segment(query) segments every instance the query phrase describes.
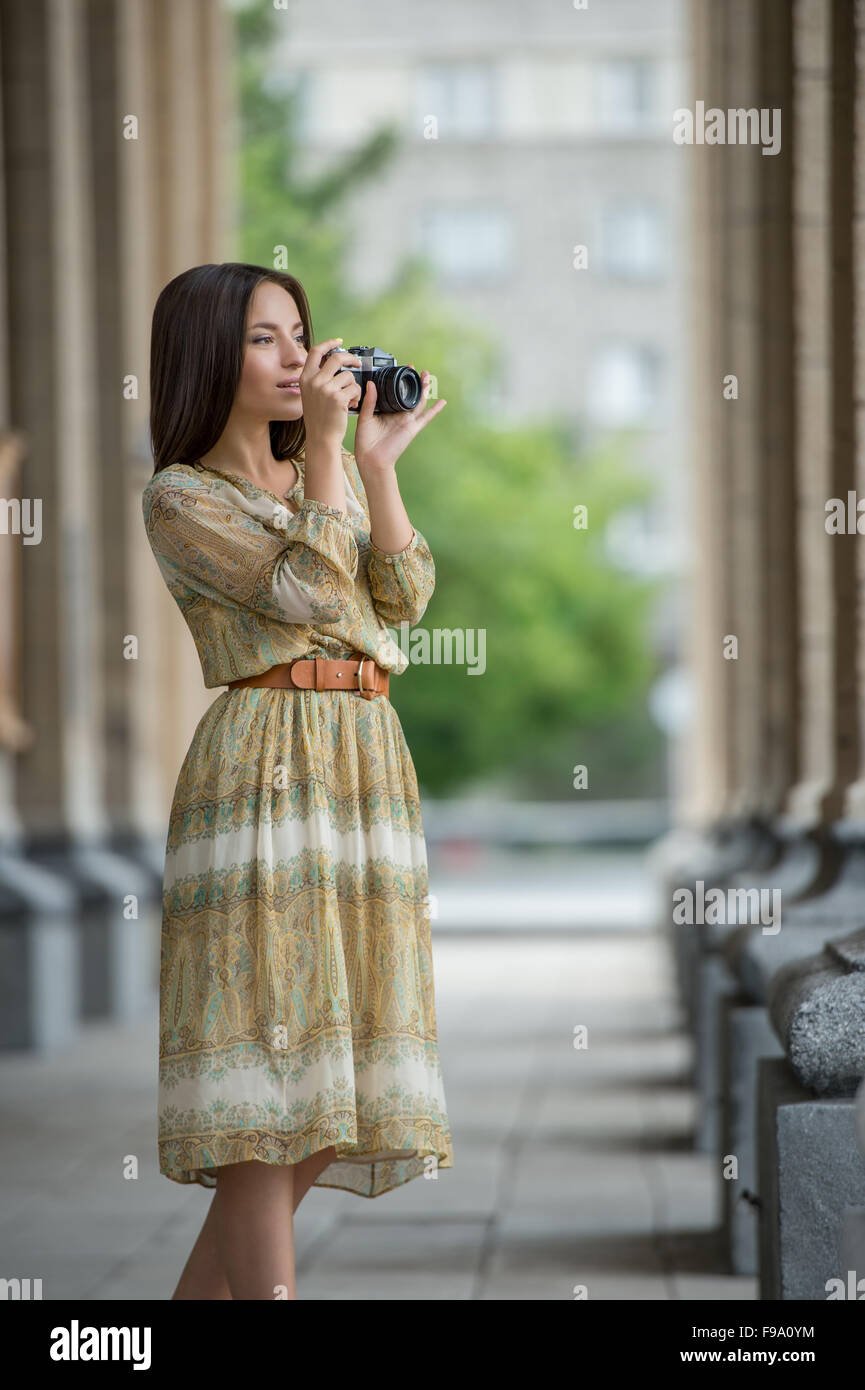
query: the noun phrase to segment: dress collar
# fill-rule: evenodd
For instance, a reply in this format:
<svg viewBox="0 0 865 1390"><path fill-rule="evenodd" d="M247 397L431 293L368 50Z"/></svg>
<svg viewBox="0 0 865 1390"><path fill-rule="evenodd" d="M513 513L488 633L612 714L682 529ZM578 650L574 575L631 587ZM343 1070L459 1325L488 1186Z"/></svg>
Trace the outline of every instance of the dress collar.
<svg viewBox="0 0 865 1390"><path fill-rule="evenodd" d="M198 459L193 466L199 469L227 479L240 485L242 490L251 488L256 492L271 498L283 507L286 500L297 500L296 495L303 485L303 460L293 460L297 475L295 483L281 496L270 490L261 486L245 476L212 467L204 464Z"/></svg>

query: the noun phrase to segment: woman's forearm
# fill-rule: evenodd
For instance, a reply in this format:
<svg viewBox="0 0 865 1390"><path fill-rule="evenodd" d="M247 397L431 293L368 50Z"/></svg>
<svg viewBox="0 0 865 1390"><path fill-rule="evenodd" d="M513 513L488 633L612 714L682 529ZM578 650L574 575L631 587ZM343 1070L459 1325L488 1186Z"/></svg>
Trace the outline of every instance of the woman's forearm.
<svg viewBox="0 0 865 1390"><path fill-rule="evenodd" d="M344 472L340 441L325 442L307 439L305 450L305 464L304 497L320 501L344 512L347 508Z"/></svg>
<svg viewBox="0 0 865 1390"><path fill-rule="evenodd" d="M363 479L370 516L370 539L379 549L392 554L398 553L407 547L412 540L413 530L399 491L396 471L393 467Z"/></svg>

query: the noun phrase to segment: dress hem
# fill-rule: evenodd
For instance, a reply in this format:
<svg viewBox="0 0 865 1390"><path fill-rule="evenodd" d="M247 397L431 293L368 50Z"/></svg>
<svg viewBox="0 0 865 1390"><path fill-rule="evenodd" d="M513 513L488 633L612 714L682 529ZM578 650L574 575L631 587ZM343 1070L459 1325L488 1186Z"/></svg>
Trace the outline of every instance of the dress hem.
<svg viewBox="0 0 865 1390"><path fill-rule="evenodd" d="M454 1167L451 1147L441 1150L418 1145L413 1156L396 1159L371 1159L366 1164L362 1154L338 1154L311 1185L349 1192L355 1195L372 1198L385 1194L423 1175L425 1171L424 1160L435 1156L437 1160L436 1171ZM217 1186L216 1169L211 1167L194 1169L172 1170L160 1167L161 1175L181 1185L197 1185L212 1191ZM329 1172L341 1164L356 1171L359 1184L366 1169L372 1170L361 1186L349 1182L347 1173L343 1182L324 1181ZM276 1162L273 1166L294 1166L305 1159L301 1159L288 1163ZM273 1162L269 1160L257 1159L254 1155L240 1162ZM307 1158L331 1146L326 1144L303 1157ZM381 1170L377 1179L381 1185L376 1188L376 1169Z"/></svg>

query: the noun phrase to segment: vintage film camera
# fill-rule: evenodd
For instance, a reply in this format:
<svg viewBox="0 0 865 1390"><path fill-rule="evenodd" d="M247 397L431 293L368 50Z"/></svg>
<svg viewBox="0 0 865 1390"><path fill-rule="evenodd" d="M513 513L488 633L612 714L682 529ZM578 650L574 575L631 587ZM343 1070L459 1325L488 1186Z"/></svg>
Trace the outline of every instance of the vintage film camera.
<svg viewBox="0 0 865 1390"><path fill-rule="evenodd" d="M338 370L351 372L361 388L361 396L357 406L348 407L352 413L358 413L363 402L367 382L373 381L376 387L376 398L374 413L393 413L412 410L421 399L422 385L420 374L412 367L398 365L394 357L378 347L353 346L342 349L331 349L346 351L361 358L362 365L358 367L347 365Z"/></svg>

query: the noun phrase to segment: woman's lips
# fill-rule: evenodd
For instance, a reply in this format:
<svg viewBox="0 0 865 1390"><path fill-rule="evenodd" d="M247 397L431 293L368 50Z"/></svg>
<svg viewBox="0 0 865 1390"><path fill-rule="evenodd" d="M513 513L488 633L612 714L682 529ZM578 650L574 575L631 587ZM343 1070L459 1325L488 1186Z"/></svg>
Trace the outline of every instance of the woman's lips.
<svg viewBox="0 0 865 1390"><path fill-rule="evenodd" d="M278 385L277 389L293 393L300 395L301 394L299 385Z"/></svg>

